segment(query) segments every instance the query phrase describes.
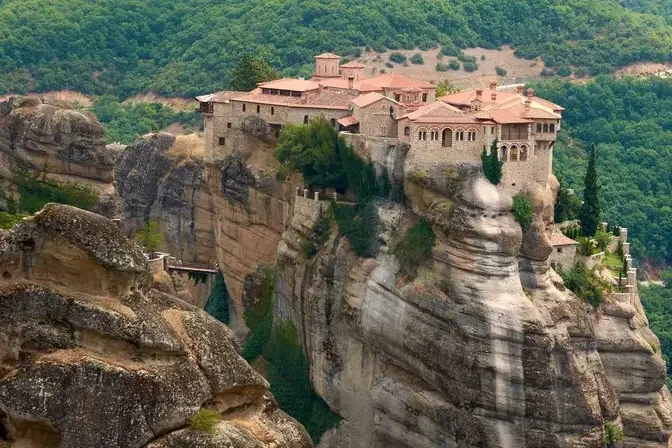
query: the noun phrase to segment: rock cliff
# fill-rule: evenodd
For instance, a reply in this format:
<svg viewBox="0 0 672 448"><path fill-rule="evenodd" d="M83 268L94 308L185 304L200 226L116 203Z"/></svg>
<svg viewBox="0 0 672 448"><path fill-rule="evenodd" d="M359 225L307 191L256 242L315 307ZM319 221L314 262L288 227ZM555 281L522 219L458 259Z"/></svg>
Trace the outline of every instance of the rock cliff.
<svg viewBox="0 0 672 448"><path fill-rule="evenodd" d="M39 174L58 182L72 182L88 186L99 194L99 201L93 210L109 217L122 217L123 205L116 193L114 185L114 154L106 149L104 141L104 129L93 115L80 112L69 108L68 104L54 99L43 99L36 97L16 97L0 103L0 186L5 194L17 199L20 195L14 181L16 169L26 170L32 174ZM0 208L6 207L5 199L0 199Z"/></svg>
<svg viewBox="0 0 672 448"><path fill-rule="evenodd" d="M213 199L205 179L205 166L203 158L203 140L195 134L176 136L164 132L143 137L125 148L119 157L116 169L116 184L124 203L126 232L133 234L151 219L156 219L164 236L165 250L174 256L185 261L210 262L215 261L215 247Z"/></svg>
<svg viewBox="0 0 672 448"><path fill-rule="evenodd" d="M311 443L303 428L277 408L266 383L237 353L230 330L201 311L175 297L152 288L150 272L140 250L123 236L117 226L104 217L67 206L49 204L39 213L7 231L0 231L0 402L0 439L10 440L13 446L78 448L191 447L311 447ZM221 415L210 432L191 429L187 419L206 405Z"/></svg>
<svg viewBox="0 0 672 448"><path fill-rule="evenodd" d="M319 215L318 202L297 208L277 251L276 319L291 319L299 330L311 367L311 379L317 392L344 419L340 427L326 434L319 446L326 448L404 447L491 448L596 448L604 446L605 425L623 427L626 448L661 448L670 446L672 400L665 384L665 367L636 293L624 302L611 297L596 311L564 287L561 279L547 264L557 181L552 177L547 188L529 188L526 192L532 199L536 211L531 228L524 233L511 212L512 196L483 179L479 166L446 164L427 154L411 151L405 156L403 175L407 200L404 205L379 202L379 252L375 258L359 258L335 228L316 256L308 260L300 243L308 237ZM429 219L437 239L431 255L413 281L400 274L398 263L390 253L390 242L421 216Z"/></svg>

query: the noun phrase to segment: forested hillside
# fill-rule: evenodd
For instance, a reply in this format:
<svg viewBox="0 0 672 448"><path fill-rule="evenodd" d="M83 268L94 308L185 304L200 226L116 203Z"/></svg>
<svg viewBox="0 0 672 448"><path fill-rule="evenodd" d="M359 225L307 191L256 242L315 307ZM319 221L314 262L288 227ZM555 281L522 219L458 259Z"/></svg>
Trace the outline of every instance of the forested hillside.
<svg viewBox="0 0 672 448"><path fill-rule="evenodd" d="M640 79L630 78L616 79L606 76L602 76L585 85L559 81L544 82L536 86L538 94L564 106L563 121L564 130L555 148L554 172L563 178L566 187L574 188L581 194L587 158L586 147L593 142L597 145L598 171L601 188L600 193L602 212L602 219L628 228L635 258L641 260L645 257L672 262L672 81L655 77Z"/></svg>
<svg viewBox="0 0 672 448"><path fill-rule="evenodd" d="M288 74L309 72L312 55L325 50L351 55L367 45L376 50L441 46L447 54L456 54L460 48L477 46L493 48L506 43L513 45L521 57L543 56L547 65L566 72L570 65L579 73L605 73L636 61L666 61L672 53L672 31L660 13L663 2L623 0L589 0L332 0L325 2L313 0L52 0L4 0L0 5L0 92L40 91L67 88L95 94L111 93L121 97L150 90L169 95L192 95L225 87L235 60L245 52L261 53L277 68Z"/></svg>

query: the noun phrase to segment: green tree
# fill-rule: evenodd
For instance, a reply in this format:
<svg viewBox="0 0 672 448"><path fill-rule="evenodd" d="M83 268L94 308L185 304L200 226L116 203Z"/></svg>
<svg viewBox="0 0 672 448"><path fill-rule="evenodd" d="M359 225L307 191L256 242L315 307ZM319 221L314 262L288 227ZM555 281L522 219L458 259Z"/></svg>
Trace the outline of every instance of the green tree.
<svg viewBox="0 0 672 448"><path fill-rule="evenodd" d="M598 180L596 166L596 146L592 144L588 164L584 181L584 188L583 203L579 212L579 218L584 236L590 237L594 235L598 228L600 216L599 191Z"/></svg>
<svg viewBox="0 0 672 448"><path fill-rule="evenodd" d="M159 226L157 220L149 220L142 229L137 232L136 237L138 242L150 256L150 258L156 258L156 253L163 241L163 237L159 230Z"/></svg>
<svg viewBox="0 0 672 448"><path fill-rule="evenodd" d="M561 177L558 177L559 184L557 197L554 208L554 223L561 223L566 221L575 219L581 206L581 201L573 194L572 194L566 189Z"/></svg>
<svg viewBox="0 0 672 448"><path fill-rule="evenodd" d="M445 80L441 80L436 85L436 97L439 98L445 95L454 93L459 92L459 88L449 81Z"/></svg>
<svg viewBox="0 0 672 448"><path fill-rule="evenodd" d="M231 74L229 85L230 90L245 91L250 91L256 88L258 83L273 80L280 77L279 73L272 68L262 57L255 57L249 54L245 54L237 61L236 65Z"/></svg>
<svg viewBox="0 0 672 448"><path fill-rule="evenodd" d="M494 185L498 185L501 181L502 177L502 167L504 162L499 160L497 139L492 143L489 155L485 148L481 155L484 176Z"/></svg>
<svg viewBox="0 0 672 448"><path fill-rule="evenodd" d="M530 227L532 223L533 217L533 208L532 203L529 197L525 194L519 193L514 196L513 200L512 213L521 226L523 231L527 231Z"/></svg>
<svg viewBox="0 0 672 448"><path fill-rule="evenodd" d="M660 279L661 279L665 288L672 290L672 268L667 268L662 271L660 275Z"/></svg>

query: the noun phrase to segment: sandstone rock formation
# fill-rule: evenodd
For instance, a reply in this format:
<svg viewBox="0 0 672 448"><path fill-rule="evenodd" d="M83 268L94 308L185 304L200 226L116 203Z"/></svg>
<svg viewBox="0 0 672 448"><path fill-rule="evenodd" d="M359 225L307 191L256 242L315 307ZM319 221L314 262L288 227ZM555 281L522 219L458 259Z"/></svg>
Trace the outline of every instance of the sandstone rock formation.
<svg viewBox="0 0 672 448"><path fill-rule="evenodd" d="M165 250L174 256L185 261L211 262L215 260L214 216L212 196L205 180L202 139L194 134L175 137L164 132L143 137L125 148L119 157L116 170L117 188L124 202L126 231L132 235L150 219L156 219L164 236Z"/></svg>
<svg viewBox="0 0 672 448"><path fill-rule="evenodd" d="M0 235L0 440L9 438L16 447L108 448L245 447L311 447L310 439L300 425L280 411L268 391L268 383L250 368L235 350L231 331L201 311L170 295L151 288L151 275L140 249L127 240L114 223L96 214L61 205L49 204L39 213ZM187 419L205 405L221 413L221 421L209 432L192 430Z"/></svg>
<svg viewBox="0 0 672 448"><path fill-rule="evenodd" d="M66 103L55 100L43 100L37 97L17 97L0 103L0 186L5 193L18 199L18 191L13 181L16 168L36 174L46 175L48 179L60 182L74 182L88 186L100 194L100 199L95 211L109 217L122 217L123 206L114 188L114 155L105 149L104 130L93 115L82 113L69 108ZM0 199L0 208L5 208L4 200Z"/></svg>
<svg viewBox="0 0 672 448"><path fill-rule="evenodd" d="M404 172L407 205L383 203L379 204L381 248L376 259L356 257L347 240L332 229L330 239L314 258L307 260L300 243L307 237L320 213L299 207L277 250L278 276L275 317L294 321L310 361L312 384L333 410L345 418L340 427L327 434L319 446L326 448L478 447L499 448L596 448L604 446L604 424L622 426L625 434L624 448L661 448L670 446L672 401L665 384L665 366L637 296L626 303L610 298L596 311L566 289L547 263L556 181L550 178L548 188L529 188L536 212L532 227L524 234L511 213L512 197L483 178L477 165L447 165L429 155L412 151L405 157ZM398 264L389 253L389 242L420 216L430 220L437 238L430 261L420 268L415 281L400 275Z"/></svg>

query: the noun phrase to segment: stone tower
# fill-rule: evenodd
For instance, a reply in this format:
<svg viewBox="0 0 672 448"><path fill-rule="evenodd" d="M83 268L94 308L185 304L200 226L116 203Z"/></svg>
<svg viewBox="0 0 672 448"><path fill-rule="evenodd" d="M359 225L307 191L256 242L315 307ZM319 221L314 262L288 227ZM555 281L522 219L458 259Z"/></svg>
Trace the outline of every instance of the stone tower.
<svg viewBox="0 0 672 448"><path fill-rule="evenodd" d="M345 64L340 65L342 79L347 79L351 78L355 80L359 80L364 79L364 71L366 66L356 61L352 61Z"/></svg>
<svg viewBox="0 0 672 448"><path fill-rule="evenodd" d="M340 56L330 53L323 53L315 57L315 78L335 78L340 77L339 68Z"/></svg>

